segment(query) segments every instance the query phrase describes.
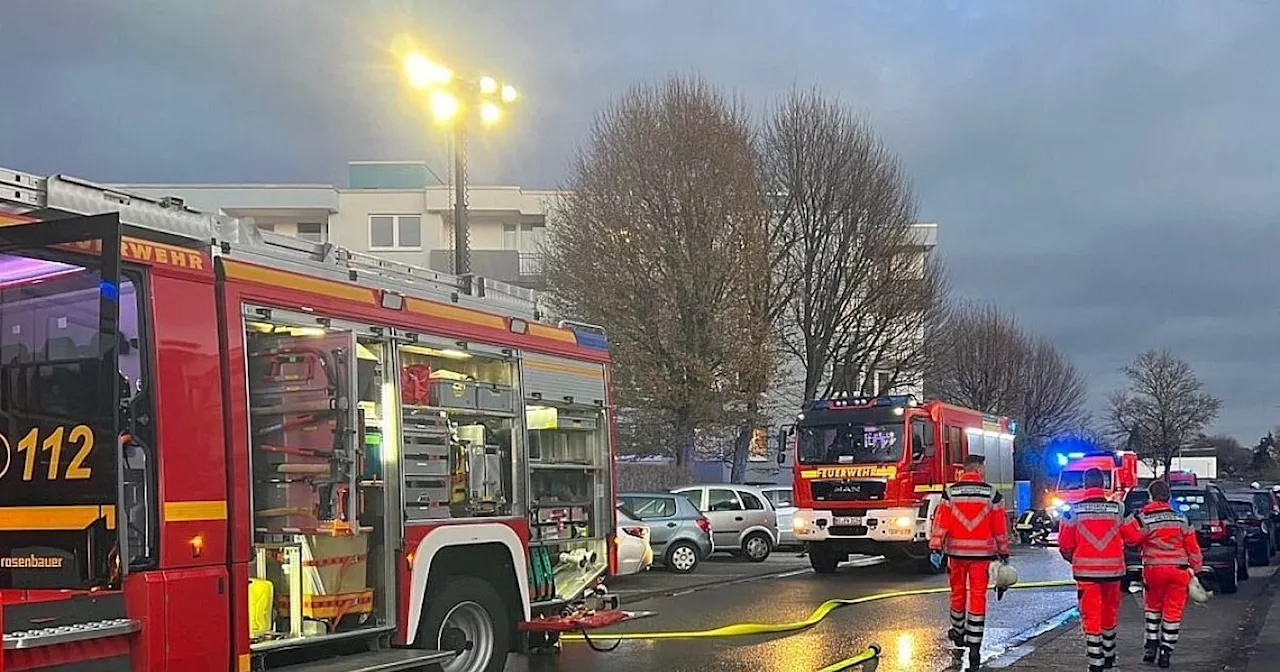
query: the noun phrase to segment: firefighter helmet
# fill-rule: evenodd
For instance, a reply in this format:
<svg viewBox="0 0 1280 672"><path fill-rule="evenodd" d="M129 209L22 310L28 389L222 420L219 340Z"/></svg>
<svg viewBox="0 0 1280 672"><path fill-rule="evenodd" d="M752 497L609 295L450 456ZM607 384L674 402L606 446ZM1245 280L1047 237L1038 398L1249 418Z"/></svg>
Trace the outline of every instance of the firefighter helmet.
<svg viewBox="0 0 1280 672"><path fill-rule="evenodd" d="M1212 594L1204 588L1198 577L1192 576L1191 580L1188 586L1188 596L1194 603L1204 604L1209 600Z"/></svg>

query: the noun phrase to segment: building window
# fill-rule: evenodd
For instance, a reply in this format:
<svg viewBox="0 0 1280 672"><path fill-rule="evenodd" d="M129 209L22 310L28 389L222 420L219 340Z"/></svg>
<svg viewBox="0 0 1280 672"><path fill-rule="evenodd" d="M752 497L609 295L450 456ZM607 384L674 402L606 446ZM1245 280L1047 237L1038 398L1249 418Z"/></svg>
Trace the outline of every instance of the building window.
<svg viewBox="0 0 1280 672"><path fill-rule="evenodd" d="M875 391L873 392L877 395L888 395L891 391L894 373L885 371L876 371L874 379Z"/></svg>
<svg viewBox="0 0 1280 672"><path fill-rule="evenodd" d="M369 248L375 250L420 250L422 246L422 236L421 217L417 215L374 215L370 217L369 240Z"/></svg>
<svg viewBox="0 0 1280 672"><path fill-rule="evenodd" d="M503 249L525 252L539 252L545 235L545 224L526 223L524 224L508 224L504 225Z"/></svg>
<svg viewBox="0 0 1280 672"><path fill-rule="evenodd" d="M321 243L326 242L326 226L322 223L297 223L297 238L312 242Z"/></svg>

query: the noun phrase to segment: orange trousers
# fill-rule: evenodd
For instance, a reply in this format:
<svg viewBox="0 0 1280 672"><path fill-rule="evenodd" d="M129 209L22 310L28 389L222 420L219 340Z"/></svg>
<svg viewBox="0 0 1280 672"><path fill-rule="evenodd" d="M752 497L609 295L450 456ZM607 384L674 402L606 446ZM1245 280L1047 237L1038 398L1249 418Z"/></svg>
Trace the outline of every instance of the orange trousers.
<svg viewBox="0 0 1280 672"><path fill-rule="evenodd" d="M1145 626L1145 638L1150 645L1158 641L1161 646L1171 649L1176 645L1187 600L1187 592L1191 577L1189 569L1168 565L1153 565L1143 567Z"/></svg>
<svg viewBox="0 0 1280 672"><path fill-rule="evenodd" d="M948 557L948 567L950 594L950 613L952 630L962 633L964 645L971 647L980 646L984 635L987 593L991 559L969 559Z"/></svg>
<svg viewBox="0 0 1280 672"><path fill-rule="evenodd" d="M1087 655L1091 667L1103 667L1108 660L1114 661L1116 653L1116 631L1122 597L1121 581L1097 581L1077 580L1077 591L1081 616L1081 621L1085 636Z"/></svg>

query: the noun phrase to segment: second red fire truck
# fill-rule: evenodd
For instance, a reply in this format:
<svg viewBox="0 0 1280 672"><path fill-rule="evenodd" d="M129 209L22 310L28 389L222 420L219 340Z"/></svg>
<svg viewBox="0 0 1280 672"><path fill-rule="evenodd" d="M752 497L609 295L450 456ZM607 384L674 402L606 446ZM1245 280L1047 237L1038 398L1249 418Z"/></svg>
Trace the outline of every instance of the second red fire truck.
<svg viewBox="0 0 1280 672"><path fill-rule="evenodd" d="M965 458L972 453L986 456L986 478L1006 497L1009 512L1014 511L1014 425L1007 419L936 401L921 404L908 395L869 398L836 398L809 402L791 430L794 459L794 498L798 509L792 520L796 539L806 544L813 570L829 574L851 554L867 554L914 562L923 569L928 568L928 536L934 510L945 486L956 481Z"/></svg>

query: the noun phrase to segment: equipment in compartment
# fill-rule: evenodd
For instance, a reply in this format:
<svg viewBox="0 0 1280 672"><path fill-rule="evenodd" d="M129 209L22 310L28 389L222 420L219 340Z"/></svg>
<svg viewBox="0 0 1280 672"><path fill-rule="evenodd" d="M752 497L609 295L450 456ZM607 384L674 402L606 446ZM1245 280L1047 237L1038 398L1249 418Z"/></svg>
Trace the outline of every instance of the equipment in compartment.
<svg viewBox="0 0 1280 672"><path fill-rule="evenodd" d="M424 364L407 364L401 370L401 391L402 403L406 405L427 406L432 404L431 385L431 366Z"/></svg>
<svg viewBox="0 0 1280 672"><path fill-rule="evenodd" d="M314 336L256 335L249 342L249 379L250 409L255 453L254 466L256 528L266 530L310 530L341 516L343 489L339 486L349 481L353 458L343 444L349 422L348 375L348 335L327 334Z"/></svg>
<svg viewBox="0 0 1280 672"><path fill-rule="evenodd" d="M347 616L360 616L372 613L374 592L368 581L370 528L352 528L339 524L322 528L311 534L268 535L269 539L256 545L255 577L251 581L251 619L262 619L261 602L266 599L272 613L271 626L266 632L252 627L255 639L273 636L307 636L337 631ZM321 632L312 632L318 624Z"/></svg>
<svg viewBox="0 0 1280 672"><path fill-rule="evenodd" d="M432 380L430 387L430 397L435 405L446 408L465 409L476 409L476 399L474 391L474 384L466 381L446 380Z"/></svg>

